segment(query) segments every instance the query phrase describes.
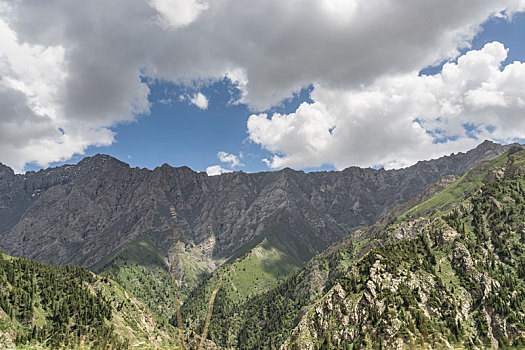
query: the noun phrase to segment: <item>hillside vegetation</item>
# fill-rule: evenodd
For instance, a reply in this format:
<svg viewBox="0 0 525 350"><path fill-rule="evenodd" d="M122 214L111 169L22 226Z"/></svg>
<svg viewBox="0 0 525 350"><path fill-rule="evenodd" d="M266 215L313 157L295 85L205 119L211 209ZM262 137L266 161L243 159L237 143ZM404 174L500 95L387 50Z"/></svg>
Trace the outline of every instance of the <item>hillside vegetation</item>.
<svg viewBox="0 0 525 350"><path fill-rule="evenodd" d="M93 268L93 271L102 276L107 277L117 282L126 290L143 302L164 326L174 313L175 308L174 303L174 293L173 280L170 274L168 263L164 257L156 251L154 247L145 239L137 239L126 246L124 251L107 261L103 261Z"/></svg>
<svg viewBox="0 0 525 350"><path fill-rule="evenodd" d="M426 333L409 329L403 344L422 344L430 339L444 346L451 344L490 346L496 344L514 346L521 333L520 313L511 315L495 313L493 320L496 324L501 321L506 332L502 336L495 326L485 333L480 330L484 323L479 315L490 315L492 303L508 303L509 299L495 300L496 296L481 298L477 290L485 288L482 277L489 273L480 267L477 273L471 269L461 274L454 270L462 259L472 260L475 269L480 262L476 259L491 257L495 262L492 279L501 285L523 281L523 276L518 273L521 256L516 255L509 261L505 260L502 243L510 239L515 243L512 251L523 252L525 242L522 237L524 217L523 208L523 177L519 175L525 152L520 149L515 149L509 153L475 168L430 198L423 198L413 203L416 207L398 218L387 217L374 226L359 231L331 247L313 259L302 269L272 289L245 299L232 300L226 289L219 292L209 335L220 346L248 349L277 348L287 341L285 347L320 347L336 344L373 345L377 347L388 344L393 347L398 338L387 339L387 334L406 322L415 322L416 310L412 304L397 304L408 284L412 296L418 300L419 311L428 318L429 327ZM364 335L378 324L367 316L347 320L343 327L337 325L341 320L340 315L350 315L352 306L358 315L361 309L371 269L382 286L371 295L377 305L390 305L388 309L380 308L370 312L377 317L385 318L386 326L373 338ZM183 307L190 326L201 328L204 311L203 302L210 293L213 282L196 289L195 296ZM333 304L321 315L314 312L335 294L350 302L340 314L329 311ZM492 234L501 217L505 217L508 233L499 230ZM303 331L332 318L325 326L326 334L319 330ZM495 197L502 213L493 212L488 203L493 203ZM484 237L475 235L481 224L472 224L483 219ZM435 242L447 241L446 233L456 236L450 243L440 245ZM348 271L353 271L360 284L354 286ZM345 331L355 335L338 339ZM416 298L413 290L418 285L420 295ZM347 324L353 323L360 329L360 333ZM520 293L513 293L513 298L521 299ZM404 308L402 316L394 316ZM458 322L453 327L451 318ZM443 282L447 288L440 289ZM456 297L447 299L448 294ZM429 304L432 300L441 302ZM524 309L513 309L520 312Z"/></svg>
<svg viewBox="0 0 525 350"><path fill-rule="evenodd" d="M506 154L479 164L464 174L444 177L408 202L397 206L374 225L357 230L325 249L326 241L318 238L308 225L301 223L300 216L292 216L287 208L274 215L265 228L230 254L212 260L210 251L217 243L213 237L199 246L184 233L184 219L164 223L162 234L140 234L90 267L98 275L79 267L56 267L0 254L0 347L121 349L136 348L176 348L179 344L177 305L172 273L180 283L182 338L189 348L197 348L201 342L200 334L208 334L202 348L261 349L470 348L525 348L525 172L525 150L513 146ZM319 215L307 219L323 224L326 233L333 229ZM169 231L183 228L177 239L171 239ZM286 171L281 179L295 174ZM312 251L324 249L314 257Z"/></svg>
<svg viewBox="0 0 525 350"><path fill-rule="evenodd" d="M366 348L417 347L436 348L455 346L470 348L524 348L525 341L525 178L516 166L522 161L525 151L510 156L505 169L501 169L504 177L483 185L477 192L446 213L428 221L415 237L375 248L354 264L349 271L305 314L283 346L287 348L315 349L320 348Z"/></svg>
<svg viewBox="0 0 525 350"><path fill-rule="evenodd" d="M115 349L127 349L132 346L170 347L173 331L170 326L160 326L144 305L111 280L99 277L84 268L68 266L58 267L42 264L31 260L15 258L0 253L0 347L72 348Z"/></svg>

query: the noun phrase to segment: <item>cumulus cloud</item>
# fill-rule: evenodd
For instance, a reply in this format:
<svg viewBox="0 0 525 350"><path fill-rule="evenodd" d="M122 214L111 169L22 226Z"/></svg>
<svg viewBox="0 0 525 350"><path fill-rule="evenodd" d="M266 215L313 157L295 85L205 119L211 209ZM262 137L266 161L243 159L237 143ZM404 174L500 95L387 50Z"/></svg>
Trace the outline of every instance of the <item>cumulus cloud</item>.
<svg viewBox="0 0 525 350"><path fill-rule="evenodd" d="M44 166L53 161L64 160L84 151L90 145L109 145L113 140L113 134L109 129L97 127L93 128L82 124L74 123L63 115L58 95L60 86L65 81L64 64L65 49L60 46L45 46L20 43L15 32L11 30L4 20L0 19L0 145L1 161L10 165L18 172L22 171L26 163L30 162Z"/></svg>
<svg viewBox="0 0 525 350"><path fill-rule="evenodd" d="M200 92L199 92L195 94L190 98L190 102L199 108L203 110L206 110L208 107L209 102L207 97Z"/></svg>
<svg viewBox="0 0 525 350"><path fill-rule="evenodd" d="M206 172L208 176L213 176L220 175L224 173L228 173L233 171L228 169L223 168L219 165L214 165L206 168Z"/></svg>
<svg viewBox="0 0 525 350"><path fill-rule="evenodd" d="M220 165L215 165L207 167L206 171L209 176L213 176L218 175L234 171L230 168L238 167L244 165L240 162L240 158L242 158L242 153L238 156L223 151L217 152L217 157L221 163L229 164L228 165L229 168L224 168Z"/></svg>
<svg viewBox="0 0 525 350"><path fill-rule="evenodd" d="M398 2L393 0L305 0L300 2L275 0L229 0L207 1L199 0L83 1L72 6L70 1L4 0L0 6L0 71L3 99L12 98L26 106L25 119L36 119L48 125L45 133L35 128L35 136L16 146L0 141L0 161L15 164L5 155L16 147L19 163L36 162L42 165L67 158L91 145L110 144L113 140L112 127L119 123L131 121L150 111L148 80L152 79L191 85L196 81L207 82L228 77L242 90L240 101L259 111L278 103L302 87L317 84L315 93L341 91L371 84L381 77L403 74L457 55L458 48L466 47L483 22L492 15L508 15L525 8L523 0L475 0L465 1L439 0ZM34 153L18 151L39 143L49 145ZM473 94L469 97L472 101L487 100L487 96ZM0 123L7 123L4 111L0 111ZM23 118L17 118L13 123L21 127Z"/></svg>
<svg viewBox="0 0 525 350"><path fill-rule="evenodd" d="M221 151L219 152L218 152L217 156L220 161L220 162L229 164L231 168L232 167L241 166L244 164L241 164L238 156Z"/></svg>
<svg viewBox="0 0 525 350"><path fill-rule="evenodd" d="M452 152L472 148L486 138L506 142L525 138L525 119L523 115L525 104L525 63L515 62L502 68L501 64L507 58L507 51L500 42L485 44L483 49L469 51L455 62L445 64L440 74L429 76L419 76L417 70L411 73L379 78L372 83L357 89L334 89L317 85L311 95L313 103L303 103L294 113L283 115L253 114L248 121L249 138L275 154L267 163L273 168L290 167L309 167L331 164L340 169L353 165L370 166L382 165L389 169L410 165L421 159L426 159Z"/></svg>

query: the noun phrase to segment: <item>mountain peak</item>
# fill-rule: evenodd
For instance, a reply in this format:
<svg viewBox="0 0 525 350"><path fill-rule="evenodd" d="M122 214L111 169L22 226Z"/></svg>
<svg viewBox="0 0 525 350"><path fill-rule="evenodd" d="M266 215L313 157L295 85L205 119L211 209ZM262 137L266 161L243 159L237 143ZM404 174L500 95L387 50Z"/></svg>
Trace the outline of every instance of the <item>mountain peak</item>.
<svg viewBox="0 0 525 350"><path fill-rule="evenodd" d="M494 149L503 146L490 140L486 140L484 141L476 147L476 149L485 150L492 150Z"/></svg>
<svg viewBox="0 0 525 350"><path fill-rule="evenodd" d="M97 167L106 166L109 164L115 166L126 167L130 168L128 164L117 159L109 155L105 154L96 154L96 155L82 159L78 164L80 166Z"/></svg>
<svg viewBox="0 0 525 350"><path fill-rule="evenodd" d="M502 145L489 140L485 140L475 148L465 153L457 153L460 158L466 157L467 161L463 160L461 161L465 162L466 167L464 171L471 167L475 165L475 163L487 160L493 158L502 154L512 147L512 145Z"/></svg>
<svg viewBox="0 0 525 350"><path fill-rule="evenodd" d="M2 163L0 163L0 179L3 178L14 176L14 170L9 167L10 166L5 165Z"/></svg>

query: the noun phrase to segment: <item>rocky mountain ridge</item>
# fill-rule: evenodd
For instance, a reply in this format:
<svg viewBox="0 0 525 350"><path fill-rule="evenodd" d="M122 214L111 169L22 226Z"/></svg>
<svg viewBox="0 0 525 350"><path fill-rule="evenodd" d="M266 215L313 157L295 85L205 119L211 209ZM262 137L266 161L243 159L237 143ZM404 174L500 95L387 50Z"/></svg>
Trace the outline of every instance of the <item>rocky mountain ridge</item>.
<svg viewBox="0 0 525 350"><path fill-rule="evenodd" d="M480 162L498 156L510 147L486 141L473 150L418 163L408 168L388 171L353 167L337 172L318 172L308 173L286 169L280 171L248 174L237 172L211 177L204 173L197 173L186 167L174 168L166 164L153 170L134 168L110 156L102 155L85 158L76 165L70 165L17 175L7 166L0 166L0 246L6 253L54 264L73 264L90 267L141 235L147 235L161 253L167 256L173 244L171 235L172 225L168 208L173 204L178 214L177 226L184 241L194 244L212 260L228 257L273 226L278 225L279 230L288 232L288 238L281 241L282 248L301 261L306 261L326 247L359 228L370 225L395 206L417 196L429 185L446 175L460 174ZM295 250L298 241L306 248L301 251Z"/></svg>

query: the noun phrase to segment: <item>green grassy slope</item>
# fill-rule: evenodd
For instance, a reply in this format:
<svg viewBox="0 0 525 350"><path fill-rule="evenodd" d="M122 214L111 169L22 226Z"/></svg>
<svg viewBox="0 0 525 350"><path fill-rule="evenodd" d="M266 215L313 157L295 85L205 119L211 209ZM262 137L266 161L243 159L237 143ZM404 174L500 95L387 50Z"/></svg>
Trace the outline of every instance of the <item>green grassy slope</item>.
<svg viewBox="0 0 525 350"><path fill-rule="evenodd" d="M258 294L274 286L297 270L301 264L295 259L278 248L268 239L264 239L263 241L244 256L235 260L227 267L228 273L222 288L229 290L235 300L243 300L250 296Z"/></svg>
<svg viewBox="0 0 525 350"><path fill-rule="evenodd" d="M465 198L471 194L483 184L483 180L488 174L496 168L500 167L509 161L508 152L492 160L481 163L466 173L445 189L431 198L422 203L415 206L399 217L400 221L406 218L416 218L421 216L438 215L441 211L445 210L455 203Z"/></svg>
<svg viewBox="0 0 525 350"><path fill-rule="evenodd" d="M143 302L155 315L159 322L166 324L175 312L174 297L174 287L168 264L165 258L158 252L150 241L145 237L141 237L129 243L122 252L99 263L91 269L98 274L109 278L117 282L126 290Z"/></svg>
<svg viewBox="0 0 525 350"><path fill-rule="evenodd" d="M299 270L303 264L276 246L279 244L274 242L272 235L268 235L258 244L231 262L220 267L191 292L182 308L183 316L189 327L199 333L201 332L208 309L208 300L217 283L220 276L224 274L223 282L215 300L214 311L211 321L209 332L210 339L224 346L238 346L235 339L238 328L237 320L228 316L235 312L236 308L247 300L251 299L278 285ZM174 325L175 320L171 320Z"/></svg>

